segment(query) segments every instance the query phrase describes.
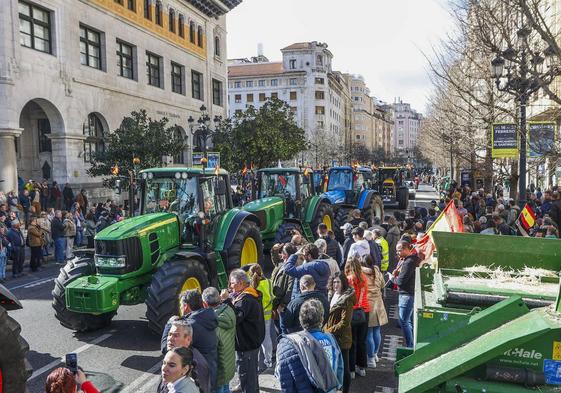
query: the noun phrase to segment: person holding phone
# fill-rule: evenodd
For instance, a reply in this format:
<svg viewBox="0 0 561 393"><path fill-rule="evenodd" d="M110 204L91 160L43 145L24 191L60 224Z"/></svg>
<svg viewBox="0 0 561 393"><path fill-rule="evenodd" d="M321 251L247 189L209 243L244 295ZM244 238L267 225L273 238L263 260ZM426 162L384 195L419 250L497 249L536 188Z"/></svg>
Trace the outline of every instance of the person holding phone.
<svg viewBox="0 0 561 393"><path fill-rule="evenodd" d="M76 372L72 372L68 367L59 367L50 373L47 378L45 388L45 393L76 393L79 384L82 392L87 393L100 393L93 384L93 383L87 379L83 371L76 368Z"/></svg>

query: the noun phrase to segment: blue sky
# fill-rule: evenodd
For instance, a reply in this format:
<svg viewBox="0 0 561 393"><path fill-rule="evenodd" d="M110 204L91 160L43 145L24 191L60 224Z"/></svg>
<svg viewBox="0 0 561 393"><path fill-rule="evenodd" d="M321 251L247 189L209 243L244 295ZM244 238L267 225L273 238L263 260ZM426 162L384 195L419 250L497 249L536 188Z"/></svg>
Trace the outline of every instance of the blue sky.
<svg viewBox="0 0 561 393"><path fill-rule="evenodd" d="M444 38L453 25L452 20L448 12L446 0L348 0L344 1L328 0L245 0L228 15L227 23L228 33L228 57L233 58L254 56L257 52L257 43L263 43L265 55L272 61L281 59L280 49L294 42L313 41L327 42L334 56L334 68L341 71L363 75L373 95L389 103L400 97L422 113L425 109L426 99L430 92L430 82L427 72L427 64L422 52L430 53L432 45L438 45L439 39Z"/></svg>

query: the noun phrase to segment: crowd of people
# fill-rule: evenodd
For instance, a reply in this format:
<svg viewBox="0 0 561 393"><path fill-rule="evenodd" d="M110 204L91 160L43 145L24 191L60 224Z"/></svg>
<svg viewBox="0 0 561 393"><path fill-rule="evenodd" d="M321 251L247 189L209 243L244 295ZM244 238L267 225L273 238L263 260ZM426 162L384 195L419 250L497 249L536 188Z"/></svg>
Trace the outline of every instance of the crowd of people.
<svg viewBox="0 0 561 393"><path fill-rule="evenodd" d="M58 264L72 258L74 249L82 247L94 248L94 235L111 224L124 218L123 208L108 200L104 203L90 204L85 190L75 193L67 183L61 190L55 181L51 185L45 181L41 183L30 180L25 183L21 183L19 191L0 192L0 283L5 281L8 262L12 261L12 277L17 278L24 274L24 265L27 258L29 259L29 270L33 272L41 269L43 264L53 257Z"/></svg>

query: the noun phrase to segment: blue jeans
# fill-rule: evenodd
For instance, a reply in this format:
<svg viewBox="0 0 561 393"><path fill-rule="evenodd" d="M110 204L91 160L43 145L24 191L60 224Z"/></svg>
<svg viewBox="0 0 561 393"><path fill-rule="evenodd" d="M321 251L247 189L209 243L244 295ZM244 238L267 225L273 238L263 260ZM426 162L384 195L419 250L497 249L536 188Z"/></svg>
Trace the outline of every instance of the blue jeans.
<svg viewBox="0 0 561 393"><path fill-rule="evenodd" d="M7 249L5 246L0 252L0 279L5 279L5 274L7 258Z"/></svg>
<svg viewBox="0 0 561 393"><path fill-rule="evenodd" d="M61 263L65 262L66 241L66 237L61 237L59 238L54 240L55 248L55 258L57 263Z"/></svg>
<svg viewBox="0 0 561 393"><path fill-rule="evenodd" d="M369 327L367 334L367 350L369 358L374 358L378 351L380 346L381 340L381 326L377 326L373 327Z"/></svg>
<svg viewBox="0 0 561 393"><path fill-rule="evenodd" d="M230 393L229 384L225 384L225 385L217 387L216 392L217 393Z"/></svg>
<svg viewBox="0 0 561 393"><path fill-rule="evenodd" d="M83 239L83 230L78 229L76 233L75 241L75 245L76 247L80 247L82 245Z"/></svg>
<svg viewBox="0 0 561 393"><path fill-rule="evenodd" d="M414 302L414 297L410 295L403 294L399 293L399 319L400 323L407 347L413 347L413 325L412 321Z"/></svg>

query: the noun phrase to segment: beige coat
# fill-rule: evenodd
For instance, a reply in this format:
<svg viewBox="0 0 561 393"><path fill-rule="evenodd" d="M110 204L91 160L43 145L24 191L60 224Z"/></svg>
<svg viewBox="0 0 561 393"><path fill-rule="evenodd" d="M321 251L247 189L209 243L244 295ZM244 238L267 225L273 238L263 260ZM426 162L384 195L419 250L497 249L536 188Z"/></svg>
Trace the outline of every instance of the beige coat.
<svg viewBox="0 0 561 393"><path fill-rule="evenodd" d="M368 279L368 300L370 307L368 326L371 327L378 326L382 326L388 323L388 320L382 296L382 290L385 285L385 282L382 274L377 266L373 268L361 267Z"/></svg>

